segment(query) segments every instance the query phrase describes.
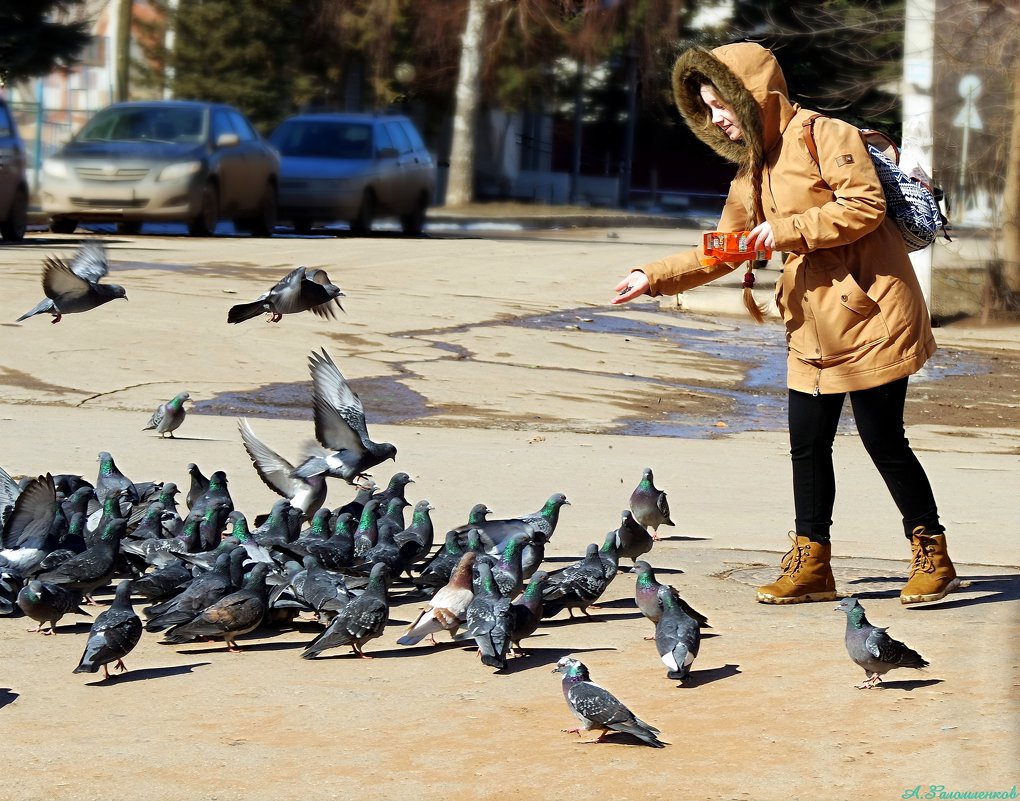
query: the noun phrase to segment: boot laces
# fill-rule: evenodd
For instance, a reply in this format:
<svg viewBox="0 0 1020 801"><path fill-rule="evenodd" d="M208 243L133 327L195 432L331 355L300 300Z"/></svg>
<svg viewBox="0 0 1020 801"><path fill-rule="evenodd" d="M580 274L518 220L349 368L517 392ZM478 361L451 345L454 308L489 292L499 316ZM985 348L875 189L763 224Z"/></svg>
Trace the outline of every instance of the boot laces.
<svg viewBox="0 0 1020 801"><path fill-rule="evenodd" d="M913 536L914 547L913 551L911 567L911 575L918 572L933 573L935 570L935 564L933 558L933 552L935 549L935 539L921 531L915 530Z"/></svg>
<svg viewBox="0 0 1020 801"><path fill-rule="evenodd" d="M803 546L799 543L795 534L791 532L788 535L792 543L791 548L781 559L780 566L784 575L795 575L799 570L804 560L806 551L808 551L808 546Z"/></svg>

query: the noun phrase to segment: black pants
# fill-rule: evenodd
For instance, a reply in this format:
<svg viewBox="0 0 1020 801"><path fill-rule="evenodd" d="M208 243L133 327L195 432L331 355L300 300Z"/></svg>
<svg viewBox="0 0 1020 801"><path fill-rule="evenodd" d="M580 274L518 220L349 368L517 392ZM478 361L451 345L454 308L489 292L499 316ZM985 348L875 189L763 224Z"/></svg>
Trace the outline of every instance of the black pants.
<svg viewBox="0 0 1020 801"><path fill-rule="evenodd" d="M931 486L923 469L910 447L904 431L903 416L908 379L904 378L879 387L849 393L856 426L864 446L883 478L902 516L905 535L909 538L915 526L923 526L930 535L943 532ZM796 522L796 533L821 542L828 541L836 488L832 457L832 448L846 393L815 395L789 390L789 423Z"/></svg>

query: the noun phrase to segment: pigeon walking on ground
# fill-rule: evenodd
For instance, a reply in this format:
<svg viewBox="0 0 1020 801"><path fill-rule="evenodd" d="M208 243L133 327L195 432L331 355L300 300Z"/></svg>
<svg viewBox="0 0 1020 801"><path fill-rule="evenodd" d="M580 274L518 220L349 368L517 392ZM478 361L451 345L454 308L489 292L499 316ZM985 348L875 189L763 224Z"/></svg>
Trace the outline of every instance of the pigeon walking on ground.
<svg viewBox="0 0 1020 801"><path fill-rule="evenodd" d="M188 392L180 392L168 401L159 405L153 413L146 426L141 430L155 430L162 437L167 434L173 439L173 432L180 427L185 418L186 412L184 407L185 401L189 400L190 396Z"/></svg>
<svg viewBox="0 0 1020 801"><path fill-rule="evenodd" d="M543 618L552 618L566 607L570 617L574 618L574 609L578 609L587 617L587 609L596 602L606 590L610 582L600 555L599 546L593 543L588 545L585 557L560 570L549 574L543 594Z"/></svg>
<svg viewBox="0 0 1020 801"><path fill-rule="evenodd" d="M448 583L436 592L397 643L401 645L415 645L427 636L435 643L434 634L445 629L453 636L465 621L468 607L473 599L472 572L477 556L476 552L465 552L453 572Z"/></svg>
<svg viewBox="0 0 1020 801"><path fill-rule="evenodd" d="M670 517L670 511L666 493L655 487L652 468L645 468L639 483L632 493L630 499L630 507L637 522L646 527L651 527L653 531L652 537L656 540L660 539L657 529L662 525L675 526Z"/></svg>
<svg viewBox="0 0 1020 801"><path fill-rule="evenodd" d="M324 349L321 354L312 353L309 358L313 387L315 434L318 443L331 452L311 455L294 471L294 476L306 479L318 475L340 478L352 485L366 477L366 471L388 459L396 459L397 449L391 443L376 443L369 437L363 404Z"/></svg>
<svg viewBox="0 0 1020 801"><path fill-rule="evenodd" d="M301 654L302 658L312 659L324 650L349 645L360 658L373 658L362 651L365 643L382 635L388 622L389 608L387 597L387 580L389 569L385 564L379 563L373 566L368 583L363 593L352 600L337 612L327 628L307 646Z"/></svg>
<svg viewBox="0 0 1020 801"><path fill-rule="evenodd" d="M83 598L81 593L58 585L32 579L17 594L17 604L24 614L38 623L37 627L28 631L47 635L56 633L56 624L65 614L78 614L90 617L89 613L80 608ZM43 623L49 623L49 630L42 629Z"/></svg>
<svg viewBox="0 0 1020 801"><path fill-rule="evenodd" d="M635 600L639 610L652 624L657 624L661 616L663 607L658 598L658 592L661 587L670 587L676 603L680 605L684 612L694 618L701 628L710 628L707 617L690 606L679 594L675 587L658 582L653 569L649 563L640 559L635 564ZM652 636L645 639L653 639Z"/></svg>
<svg viewBox="0 0 1020 801"><path fill-rule="evenodd" d="M639 719L609 691L592 681L586 666L578 660L568 657L562 657L552 672L562 674L562 690L567 703L580 725L563 731L580 735L581 731L600 730L598 738L591 742L600 743L610 732L621 732L632 735L650 746L661 748L667 744L658 738L659 730Z"/></svg>
<svg viewBox="0 0 1020 801"><path fill-rule="evenodd" d="M174 644L184 643L200 638L223 637L229 652L241 652L235 639L252 631L262 623L268 608L268 593L266 583L268 567L265 563L258 563L253 568L242 588L225 596L208 607L192 620L173 627L166 632L165 641Z"/></svg>
<svg viewBox="0 0 1020 801"><path fill-rule="evenodd" d="M87 312L114 299L127 297L125 289L121 285L100 283L101 279L108 274L109 265L103 244L96 240L87 240L79 249L69 264L56 257L47 257L44 262L42 285L46 298L20 317L17 322L42 313L48 313L53 316L52 323L59 323L64 314Z"/></svg>
<svg viewBox="0 0 1020 801"><path fill-rule="evenodd" d="M125 672L127 669L122 659L138 644L142 634L142 622L131 606L131 583L125 580L118 584L113 602L109 608L98 615L91 628L87 643L79 664L74 673L96 673L101 666L106 679L110 678L108 664L112 662L118 670Z"/></svg>
<svg viewBox="0 0 1020 801"><path fill-rule="evenodd" d="M691 666L698 654L700 643L700 628L697 620L687 614L678 602L670 586L660 586L656 597L663 610L655 629L655 642L660 657L667 670L667 677L671 679L682 680L689 676Z"/></svg>
<svg viewBox="0 0 1020 801"><path fill-rule="evenodd" d="M541 621L543 612L543 602L542 595L548 575L546 571L538 570L532 577L521 596L513 602L511 609L511 634L510 636L513 656L522 657L527 655L521 647L521 641L525 638L531 636L537 629Z"/></svg>
<svg viewBox="0 0 1020 801"><path fill-rule="evenodd" d="M493 576L491 565L486 561L478 561L478 588L466 612L466 634L473 638L478 648L479 656L483 664L498 669L506 668L506 656L512 635L513 619L511 599L501 592Z"/></svg>
<svg viewBox="0 0 1020 801"><path fill-rule="evenodd" d="M845 644L850 658L865 671L867 677L865 681L855 686L859 689L871 689L881 682L881 677L891 669L899 667L922 669L930 665L921 655L904 644L887 635L886 628L877 627L870 624L865 615L865 611L856 598L843 598L834 610L846 613Z"/></svg>
<svg viewBox="0 0 1020 801"><path fill-rule="evenodd" d="M638 559L653 548L654 538L648 533L647 529L636 521L630 509L622 510L620 524L615 531L618 557L631 559L635 566Z"/></svg>
<svg viewBox="0 0 1020 801"><path fill-rule="evenodd" d="M240 323L265 313L270 315L268 322L278 323L283 315L309 311L324 319L335 318L334 304L343 311L339 298L345 296L340 287L332 283L324 270L300 266L290 272L269 290L254 301L232 306L228 312L227 322L233 324Z"/></svg>

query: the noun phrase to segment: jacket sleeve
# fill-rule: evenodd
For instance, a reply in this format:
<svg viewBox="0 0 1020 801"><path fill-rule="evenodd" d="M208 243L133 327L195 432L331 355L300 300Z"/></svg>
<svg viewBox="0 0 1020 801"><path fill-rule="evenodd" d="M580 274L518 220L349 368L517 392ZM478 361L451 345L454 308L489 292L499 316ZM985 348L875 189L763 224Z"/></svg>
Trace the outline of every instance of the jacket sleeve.
<svg viewBox="0 0 1020 801"><path fill-rule="evenodd" d="M702 262L705 257L703 242L693 248L676 253L634 269L645 273L649 280L649 294L653 296L678 294L709 282L734 270L739 264L728 262L722 262L705 266ZM748 215L746 199L749 193L746 181L738 177L731 184L716 231L734 232L748 229Z"/></svg>
<svg viewBox="0 0 1020 801"><path fill-rule="evenodd" d="M886 204L885 197L870 156L857 128L842 121L819 116L814 122L814 138L818 154L818 174L831 191L831 199L809 207L798 213L770 219L778 250L799 253L845 245L859 239L877 228L885 218ZM802 127L796 124L788 135L801 137L800 148L806 154ZM782 177L774 173L769 180L778 181Z"/></svg>

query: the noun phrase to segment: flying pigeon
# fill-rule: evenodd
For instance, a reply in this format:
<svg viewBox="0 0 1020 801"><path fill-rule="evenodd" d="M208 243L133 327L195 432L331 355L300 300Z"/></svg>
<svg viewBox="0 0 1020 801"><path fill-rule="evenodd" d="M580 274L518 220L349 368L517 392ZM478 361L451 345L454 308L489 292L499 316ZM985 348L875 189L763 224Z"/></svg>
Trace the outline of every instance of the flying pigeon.
<svg viewBox="0 0 1020 801"><path fill-rule="evenodd" d="M236 304L229 309L227 320L230 324L240 323L265 313L270 315L268 322L278 323L283 315L308 311L324 319L336 318L333 303L343 311L339 298L345 295L340 288L331 282L325 271L321 269L311 269L301 266L290 272L269 290L250 303Z"/></svg>
<svg viewBox="0 0 1020 801"><path fill-rule="evenodd" d="M315 437L323 448L330 449L330 453L309 456L294 472L295 476L306 479L316 475L324 475L342 479L352 485L365 477L366 471L388 459L396 459L397 448L389 443L377 443L371 440L368 432L363 404L324 349L321 355L313 352L309 358L313 387Z"/></svg>
<svg viewBox="0 0 1020 801"><path fill-rule="evenodd" d="M368 583L363 593L352 600L337 612L327 628L309 644L301 654L302 658L311 659L325 650L350 644L354 653L363 658L373 658L363 652L363 647L369 640L381 637L388 621L389 609L387 598L387 578L389 569L383 562L373 566Z"/></svg>
<svg viewBox="0 0 1020 801"><path fill-rule="evenodd" d="M32 579L17 594L17 605L26 615L38 623L37 627L28 631L46 634L56 634L56 624L66 614L80 614L90 617L89 613L79 608L83 598L81 593L58 585ZM49 623L49 630L42 630L43 623Z"/></svg>
<svg viewBox="0 0 1020 801"><path fill-rule="evenodd" d="M655 642L660 657L667 670L667 678L681 680L687 678L700 646L700 628L697 620L687 614L676 600L671 586L660 586L657 593L658 604L663 608L655 629Z"/></svg>
<svg viewBox="0 0 1020 801"><path fill-rule="evenodd" d="M453 572L448 583L437 591L430 600L397 643L401 645L415 645L428 635L435 644L434 633L444 630L449 631L452 637L465 621L468 607L473 599L472 572L477 556L474 551L464 553Z"/></svg>
<svg viewBox="0 0 1020 801"><path fill-rule="evenodd" d="M881 676L893 668L902 667L922 669L930 664L915 651L886 634L887 629L871 625L865 615L865 611L856 598L843 598L834 610L845 612L847 619L845 634L845 643L849 656L854 662L865 670L867 677L865 681L855 686L859 689L873 689L881 680Z"/></svg>
<svg viewBox="0 0 1020 801"><path fill-rule="evenodd" d="M630 507L637 522L646 527L651 527L653 531L653 539L659 539L658 528L662 525L675 526L671 519L666 493L654 486L652 468L645 468L639 483L632 493L630 499Z"/></svg>
<svg viewBox="0 0 1020 801"><path fill-rule="evenodd" d="M155 430L162 438L166 433L173 439L173 431L180 427L185 418L186 412L184 404L190 397L188 392L180 392L168 401L159 405L152 415L146 426L141 430Z"/></svg>
<svg viewBox="0 0 1020 801"><path fill-rule="evenodd" d="M272 490L289 501L293 507L300 509L309 520L325 501L327 492L325 478L320 475L301 477L294 475L295 468L292 464L260 441L255 435L246 420L242 418L238 424L244 446L260 479Z"/></svg>
<svg viewBox="0 0 1020 801"><path fill-rule="evenodd" d="M53 317L52 323L59 323L64 314L86 312L117 298L127 299L126 290L121 285L100 283L101 279L108 274L109 266L104 246L98 240L87 240L79 249L69 265L58 257L47 257L44 262L42 284L46 298L38 303L34 308L17 318L17 322L42 313L50 313Z"/></svg>
<svg viewBox="0 0 1020 801"><path fill-rule="evenodd" d="M591 680L587 667L578 660L568 657L562 657L552 672L562 674L562 690L568 705L581 726L562 731L580 735L581 731L602 730L598 738L592 742L602 742L606 735L615 731L629 734L654 747L661 748L667 744L658 738L659 730L639 719L611 693Z"/></svg>
<svg viewBox="0 0 1020 801"><path fill-rule="evenodd" d="M74 673L96 673L102 666L106 680L110 678L108 664L112 662L122 672L128 670L122 660L137 644L141 638L143 626L140 619L134 611L130 601L131 591L131 583L125 580L118 584L113 602L110 607L97 616L91 628L87 643L79 664Z"/></svg>

